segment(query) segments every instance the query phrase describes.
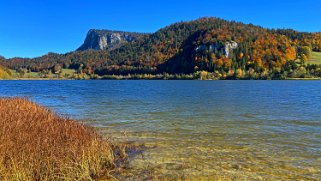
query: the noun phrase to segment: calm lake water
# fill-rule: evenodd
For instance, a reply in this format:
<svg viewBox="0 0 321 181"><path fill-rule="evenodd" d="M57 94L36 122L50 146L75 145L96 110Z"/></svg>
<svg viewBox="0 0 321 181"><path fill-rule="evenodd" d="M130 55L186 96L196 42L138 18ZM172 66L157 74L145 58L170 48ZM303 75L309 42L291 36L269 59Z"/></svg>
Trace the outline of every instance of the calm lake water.
<svg viewBox="0 0 321 181"><path fill-rule="evenodd" d="M147 147L142 153L132 158L129 168L132 175L131 179L148 179L153 178L162 179L196 179L211 180L222 179L251 180L284 180L289 179L320 180L321 176L321 81L110 81L0 81L0 97L15 96L26 97L48 107L61 114L83 120L90 120L89 124L100 128L108 136L112 135L117 141L132 141L143 144Z"/></svg>

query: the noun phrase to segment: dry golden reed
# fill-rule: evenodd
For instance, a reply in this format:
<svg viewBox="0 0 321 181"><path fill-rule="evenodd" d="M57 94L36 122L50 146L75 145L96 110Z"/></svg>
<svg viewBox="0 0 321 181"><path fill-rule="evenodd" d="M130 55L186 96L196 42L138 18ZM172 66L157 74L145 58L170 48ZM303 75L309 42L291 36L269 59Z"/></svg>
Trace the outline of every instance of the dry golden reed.
<svg viewBox="0 0 321 181"><path fill-rule="evenodd" d="M112 179L112 173L115 168L116 159L113 151L114 147L99 136L93 128L84 125L72 120L56 115L50 110L39 105L22 98L0 98L0 180L83 180Z"/></svg>

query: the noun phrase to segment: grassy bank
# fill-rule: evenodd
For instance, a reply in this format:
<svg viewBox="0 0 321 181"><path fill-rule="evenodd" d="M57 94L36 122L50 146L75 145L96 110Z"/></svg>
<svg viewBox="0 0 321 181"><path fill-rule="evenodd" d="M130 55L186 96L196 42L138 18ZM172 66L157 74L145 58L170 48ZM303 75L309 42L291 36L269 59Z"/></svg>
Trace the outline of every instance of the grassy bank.
<svg viewBox="0 0 321 181"><path fill-rule="evenodd" d="M116 164L120 158L116 153L119 148L107 142L100 137L93 128L84 125L72 120L57 115L47 109L25 99L15 98L0 98L0 180L80 180L105 179L112 179L114 172L117 168Z"/></svg>

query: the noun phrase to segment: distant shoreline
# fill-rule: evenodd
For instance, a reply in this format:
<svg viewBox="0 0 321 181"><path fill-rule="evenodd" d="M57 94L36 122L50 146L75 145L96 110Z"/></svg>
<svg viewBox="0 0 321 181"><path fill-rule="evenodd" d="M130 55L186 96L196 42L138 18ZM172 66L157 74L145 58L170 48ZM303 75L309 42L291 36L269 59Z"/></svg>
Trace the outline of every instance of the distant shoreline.
<svg viewBox="0 0 321 181"><path fill-rule="evenodd" d="M14 78L12 79L0 79L0 81L72 81L79 80L77 81L94 80L159 80L163 81L170 80L196 80L201 81L199 80L206 81L242 81L246 80L251 81L269 81L273 80L277 81L288 80L321 80L321 78L296 78L278 79L156 79L150 78L152 79L142 78L141 79L135 78L111 78L105 79L107 78L95 79L67 79L49 78Z"/></svg>

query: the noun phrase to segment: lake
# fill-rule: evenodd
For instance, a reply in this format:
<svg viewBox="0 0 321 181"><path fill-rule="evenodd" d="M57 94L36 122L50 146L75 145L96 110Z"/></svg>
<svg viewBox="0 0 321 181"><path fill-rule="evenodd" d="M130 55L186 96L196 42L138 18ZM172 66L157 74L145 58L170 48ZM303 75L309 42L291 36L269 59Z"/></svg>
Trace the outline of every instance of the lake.
<svg viewBox="0 0 321 181"><path fill-rule="evenodd" d="M142 153L133 156L128 169L134 179L193 179L214 180L218 179L257 180L284 180L288 179L317 180L321 178L321 81L146 81L142 80L134 81L118 80L94 81L0 81L0 97L14 96L25 97L50 108L60 114L81 120L85 120L89 124L99 128L107 137L111 136L118 141L128 141L146 145Z"/></svg>

